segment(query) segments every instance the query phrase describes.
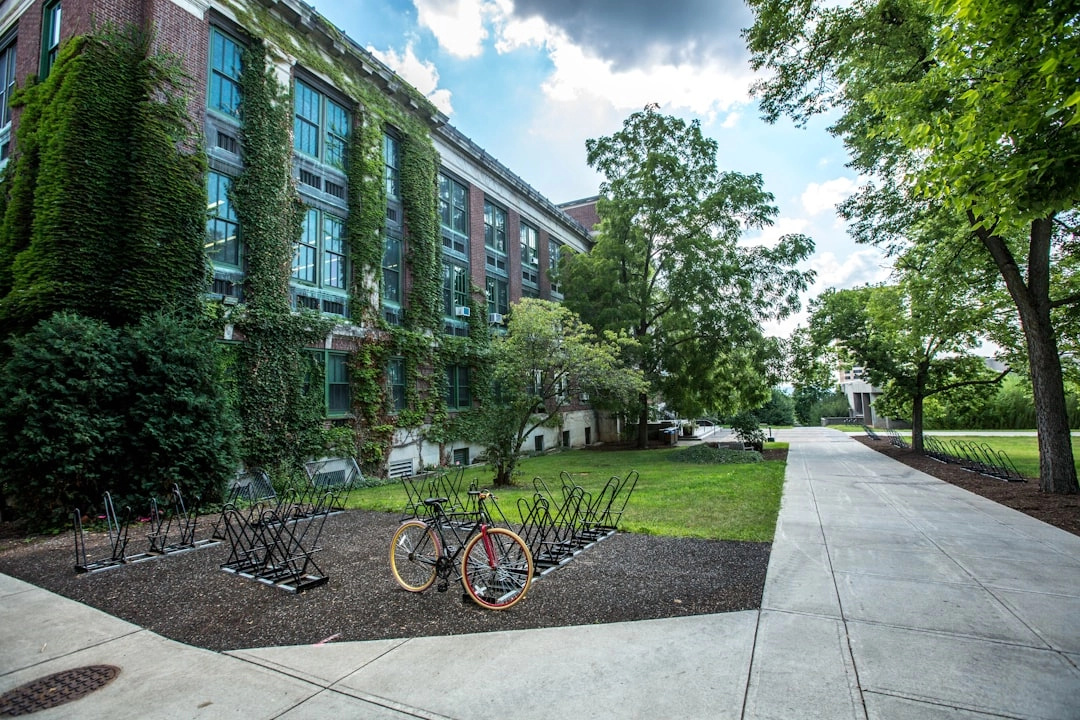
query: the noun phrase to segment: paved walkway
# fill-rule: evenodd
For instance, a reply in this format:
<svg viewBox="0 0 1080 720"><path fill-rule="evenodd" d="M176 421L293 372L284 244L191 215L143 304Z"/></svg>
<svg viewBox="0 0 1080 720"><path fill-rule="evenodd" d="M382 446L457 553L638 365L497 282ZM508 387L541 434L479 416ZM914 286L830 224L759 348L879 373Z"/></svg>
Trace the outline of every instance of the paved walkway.
<svg viewBox="0 0 1080 720"><path fill-rule="evenodd" d="M123 668L115 682L73 703L36 714L36 718L336 718L681 718L806 719L1023 718L1080 719L1080 538L898 464L833 429L777 431L777 439L792 442L783 499L761 610L642 622L457 636L255 649L221 654L183 645L23 582L0 574L0 693L47 674L85 665L112 664Z"/></svg>

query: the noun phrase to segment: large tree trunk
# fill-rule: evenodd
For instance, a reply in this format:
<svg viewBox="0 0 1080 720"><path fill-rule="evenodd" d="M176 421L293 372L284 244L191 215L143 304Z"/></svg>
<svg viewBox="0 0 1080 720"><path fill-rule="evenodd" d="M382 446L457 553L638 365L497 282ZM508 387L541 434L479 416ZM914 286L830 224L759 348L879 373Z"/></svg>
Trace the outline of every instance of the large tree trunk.
<svg viewBox="0 0 1080 720"><path fill-rule="evenodd" d="M915 384L915 391L912 398L912 423L911 446L914 452L920 454L924 453L924 404L926 393L927 376L929 371L929 361L925 360L919 364Z"/></svg>
<svg viewBox="0 0 1080 720"><path fill-rule="evenodd" d="M639 398L640 406L638 422L638 427L637 446L641 449L648 449L648 421L649 417L648 408L648 398L647 393L640 393Z"/></svg>
<svg viewBox="0 0 1080 720"><path fill-rule="evenodd" d="M912 419L911 448L915 453L922 454L924 451L924 433L923 429L924 419L924 396L920 394L913 396Z"/></svg>
<svg viewBox="0 0 1080 720"><path fill-rule="evenodd" d="M1050 318L1051 302L1049 295L1052 217L1032 221L1030 232L1027 283L1003 238L984 228L977 228L975 232L994 258L1019 313L1027 347L1037 423L1040 464L1040 486L1043 493L1074 494L1080 491L1073 456L1070 430L1067 417L1063 377L1054 329Z"/></svg>

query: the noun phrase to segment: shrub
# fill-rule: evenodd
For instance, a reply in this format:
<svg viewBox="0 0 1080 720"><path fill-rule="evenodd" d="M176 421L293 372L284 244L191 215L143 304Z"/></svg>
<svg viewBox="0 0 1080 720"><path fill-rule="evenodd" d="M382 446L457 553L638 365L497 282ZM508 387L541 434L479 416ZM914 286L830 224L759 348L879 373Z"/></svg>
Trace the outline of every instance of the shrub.
<svg viewBox="0 0 1080 720"><path fill-rule="evenodd" d="M11 343L11 357L0 369L0 488L22 518L35 528L61 526L76 506L86 514L99 511L104 492L111 492L118 507L129 504L142 511L151 496L164 497L175 482L186 496L215 500L234 465L233 426L220 381L215 345L203 332L165 318L150 317L131 329L116 330L101 322L69 313L58 313Z"/></svg>
<svg viewBox="0 0 1080 720"><path fill-rule="evenodd" d="M670 453L669 457L671 461L699 464L738 464L762 462L763 458L759 452L714 447L707 445L697 445Z"/></svg>

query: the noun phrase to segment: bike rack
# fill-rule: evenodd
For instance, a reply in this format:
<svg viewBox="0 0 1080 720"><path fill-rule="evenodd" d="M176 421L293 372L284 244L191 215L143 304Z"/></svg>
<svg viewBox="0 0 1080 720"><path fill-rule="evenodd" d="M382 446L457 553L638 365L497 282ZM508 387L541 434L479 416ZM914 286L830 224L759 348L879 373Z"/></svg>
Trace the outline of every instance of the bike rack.
<svg viewBox="0 0 1080 720"><path fill-rule="evenodd" d="M304 468L308 478L312 492L317 495L321 493L324 499L326 493L333 493L334 497L333 505L325 508L325 512L332 513L344 511L351 491L367 483L354 458L340 459L336 458L305 463ZM319 506L321 502L317 501L314 505Z"/></svg>
<svg viewBox="0 0 1080 720"><path fill-rule="evenodd" d="M471 506L475 511L475 500L469 500L468 495L462 500L460 490L466 468L462 465L453 476L447 468L412 476L402 477L401 481L406 492L407 500L401 519L405 520L414 518L421 519L428 518L432 510L423 502L430 498L444 498L443 508L448 515L468 513Z"/></svg>
<svg viewBox="0 0 1080 720"><path fill-rule="evenodd" d="M220 566L222 570L278 587L295 593L326 583L328 579L315 562L313 555L321 550L318 544L326 519L340 502L333 492L326 492L310 506L305 496L294 489L283 494L276 504L258 503L250 507L246 515L234 505L227 506L222 514L225 537L231 547L227 561Z"/></svg>
<svg viewBox="0 0 1080 720"><path fill-rule="evenodd" d="M91 561L87 559L84 529L80 509L74 509L73 518L75 541L75 570L80 573L90 573L118 567L126 562L125 554L127 546L131 513L131 506L125 506L122 520L117 514L110 493L105 491L103 501L110 548L109 557Z"/></svg>

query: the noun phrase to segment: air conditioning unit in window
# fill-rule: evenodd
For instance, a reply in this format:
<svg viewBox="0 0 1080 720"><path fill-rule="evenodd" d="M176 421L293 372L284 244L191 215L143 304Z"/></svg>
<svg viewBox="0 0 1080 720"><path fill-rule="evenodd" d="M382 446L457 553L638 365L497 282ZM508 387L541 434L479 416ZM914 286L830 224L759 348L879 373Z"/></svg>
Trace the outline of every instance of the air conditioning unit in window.
<svg viewBox="0 0 1080 720"><path fill-rule="evenodd" d="M455 309L455 316L460 317L466 318L470 317L471 311L470 307L466 306L456 306Z"/></svg>
<svg viewBox="0 0 1080 720"><path fill-rule="evenodd" d="M499 313L489 313L488 320L489 324L502 325L504 322L504 318L503 314Z"/></svg>

